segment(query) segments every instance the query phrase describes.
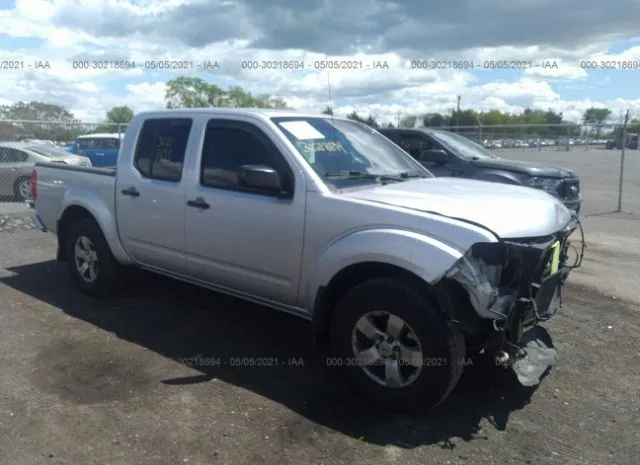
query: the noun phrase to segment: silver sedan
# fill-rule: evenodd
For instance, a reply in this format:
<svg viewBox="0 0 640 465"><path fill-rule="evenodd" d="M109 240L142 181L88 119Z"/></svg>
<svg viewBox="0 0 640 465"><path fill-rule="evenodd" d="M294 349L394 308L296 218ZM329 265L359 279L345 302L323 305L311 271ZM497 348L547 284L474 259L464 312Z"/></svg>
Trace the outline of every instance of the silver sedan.
<svg viewBox="0 0 640 465"><path fill-rule="evenodd" d="M87 157L70 154L62 149L49 144L33 143L0 142L0 197L12 197L20 201L28 200L31 196L31 173L35 164L39 162L60 163L80 167L92 167L91 162Z"/></svg>

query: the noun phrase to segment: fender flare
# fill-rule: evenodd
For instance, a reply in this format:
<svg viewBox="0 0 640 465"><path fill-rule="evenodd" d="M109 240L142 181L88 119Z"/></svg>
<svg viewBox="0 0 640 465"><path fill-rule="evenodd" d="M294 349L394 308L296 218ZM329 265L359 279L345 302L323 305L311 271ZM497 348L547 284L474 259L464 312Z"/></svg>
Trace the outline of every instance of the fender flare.
<svg viewBox="0 0 640 465"><path fill-rule="evenodd" d="M305 291L301 299L302 307L310 309L313 317L318 293L327 286L338 273L348 267L359 263L374 262L392 265L409 271L429 284L437 283L443 276L465 253L437 239L412 231L388 228L379 228L353 232L343 236L332 242L319 256L310 270Z"/></svg>
<svg viewBox="0 0 640 465"><path fill-rule="evenodd" d="M134 263L120 243L117 227L116 219L111 210L103 198L98 195L93 190L81 187L70 187L65 193L63 198L61 211L58 220L58 225L70 207L79 207L84 209L92 216L99 226L114 256L118 262L124 265L129 265Z"/></svg>

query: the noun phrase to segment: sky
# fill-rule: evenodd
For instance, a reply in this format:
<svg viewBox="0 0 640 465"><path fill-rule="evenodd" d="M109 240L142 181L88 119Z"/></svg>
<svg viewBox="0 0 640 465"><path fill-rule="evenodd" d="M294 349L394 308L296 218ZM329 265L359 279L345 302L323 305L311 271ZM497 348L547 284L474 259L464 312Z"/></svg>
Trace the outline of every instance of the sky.
<svg viewBox="0 0 640 465"><path fill-rule="evenodd" d="M0 0L0 104L34 100L63 105L84 122L100 122L112 106L127 105L137 112L165 107L164 93L166 82L179 76L196 76L223 87L239 85L253 93L281 96L291 107L306 111L321 111L331 102L337 114L358 113L387 123L405 116L453 110L460 95L461 109L498 110L519 113L525 108L562 111L567 120L579 121L587 107L609 107L616 123L626 109L640 118L640 2L634 0L455 0L436 2L421 0L277 0ZM130 69L115 69L115 63L127 62ZM327 70L327 60L341 67ZM165 63L176 69L153 69ZM288 62L301 69L282 69Z"/></svg>

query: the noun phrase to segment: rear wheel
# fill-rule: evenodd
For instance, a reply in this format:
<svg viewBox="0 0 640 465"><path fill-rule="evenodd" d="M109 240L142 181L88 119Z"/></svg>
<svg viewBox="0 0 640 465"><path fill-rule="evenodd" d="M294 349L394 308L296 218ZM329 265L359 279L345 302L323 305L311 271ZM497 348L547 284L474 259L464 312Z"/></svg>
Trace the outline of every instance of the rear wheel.
<svg viewBox="0 0 640 465"><path fill-rule="evenodd" d="M67 236L67 259L71 275L79 289L88 294L96 296L104 296L116 293L123 287L125 281L124 268L116 261L98 224L92 219L83 219L72 225Z"/></svg>
<svg viewBox="0 0 640 465"><path fill-rule="evenodd" d="M434 300L416 283L397 278L379 278L357 286L347 293L335 310L331 329L332 348L335 355L330 364L343 368L354 387L376 401L396 409L404 410L435 406L445 399L458 382L464 368L465 348L464 337L456 327L449 325Z"/></svg>
<svg viewBox="0 0 640 465"><path fill-rule="evenodd" d="M21 201L31 200L31 180L29 177L25 177L19 179L15 181L14 186L14 194L15 198Z"/></svg>

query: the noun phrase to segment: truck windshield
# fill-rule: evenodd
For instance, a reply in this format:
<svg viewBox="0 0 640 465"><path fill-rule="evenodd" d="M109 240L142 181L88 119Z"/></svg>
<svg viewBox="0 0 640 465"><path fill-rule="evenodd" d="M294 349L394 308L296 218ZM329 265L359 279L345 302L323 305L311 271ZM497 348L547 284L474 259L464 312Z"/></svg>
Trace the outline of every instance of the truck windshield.
<svg viewBox="0 0 640 465"><path fill-rule="evenodd" d="M271 119L283 134L288 138L318 175L327 183L339 188L349 186L354 183L367 183L392 180L399 181L411 178L429 178L434 177L429 171L375 130L359 122L328 117L275 117Z"/></svg>
<svg viewBox="0 0 640 465"><path fill-rule="evenodd" d="M444 131L432 131L429 133L443 145L451 150L457 155L467 160L484 159L496 159L500 158L480 145L473 142L467 138L458 134Z"/></svg>

